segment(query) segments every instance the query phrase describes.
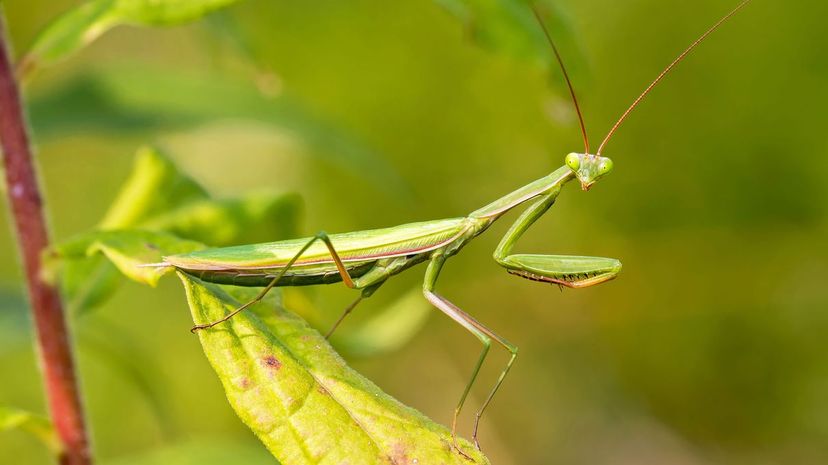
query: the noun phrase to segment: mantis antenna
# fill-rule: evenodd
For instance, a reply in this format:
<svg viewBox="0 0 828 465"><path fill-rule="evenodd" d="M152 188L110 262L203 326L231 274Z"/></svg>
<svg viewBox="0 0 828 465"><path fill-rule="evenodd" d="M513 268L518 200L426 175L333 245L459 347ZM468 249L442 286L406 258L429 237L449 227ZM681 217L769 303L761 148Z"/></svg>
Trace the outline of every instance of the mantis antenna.
<svg viewBox="0 0 828 465"><path fill-rule="evenodd" d="M603 148L621 124L651 90L680 62L698 45L710 34L747 4L751 0L744 0L732 10L718 21L700 36L688 47L668 66L660 73L657 77L632 103L613 126L599 146L596 155L600 155Z"/></svg>
<svg viewBox="0 0 828 465"><path fill-rule="evenodd" d="M579 121L585 148L585 153L589 153L589 145L587 133L585 126L583 117L577 100L575 92L559 52L550 34L543 21L536 4L532 2L531 7L533 12L544 33L545 37L552 48L555 56L559 64L566 82L576 111Z"/></svg>

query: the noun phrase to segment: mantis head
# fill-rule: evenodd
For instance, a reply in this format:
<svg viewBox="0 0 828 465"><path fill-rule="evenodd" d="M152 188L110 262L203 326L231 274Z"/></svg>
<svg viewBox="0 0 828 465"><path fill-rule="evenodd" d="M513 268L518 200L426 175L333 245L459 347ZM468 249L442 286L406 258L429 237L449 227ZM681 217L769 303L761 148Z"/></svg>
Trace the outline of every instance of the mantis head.
<svg viewBox="0 0 828 465"><path fill-rule="evenodd" d="M612 171L613 167L613 163L611 159L598 155L575 153L574 152L567 155L565 159L566 164L576 175L581 184L582 189L585 191L589 190L594 183L599 179Z"/></svg>

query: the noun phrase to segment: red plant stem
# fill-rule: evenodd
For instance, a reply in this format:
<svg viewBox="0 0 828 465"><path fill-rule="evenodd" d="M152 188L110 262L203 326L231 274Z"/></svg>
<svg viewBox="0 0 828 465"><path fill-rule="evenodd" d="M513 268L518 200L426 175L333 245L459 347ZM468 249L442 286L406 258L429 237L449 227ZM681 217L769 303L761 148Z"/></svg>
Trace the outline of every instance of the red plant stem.
<svg viewBox="0 0 828 465"><path fill-rule="evenodd" d="M15 81L6 40L4 20L0 13L0 136L10 205L15 221L20 251L23 260L34 321L36 326L40 360L44 373L46 390L52 421L63 444L63 450L59 458L60 464L73 465L89 465L91 461L67 329L59 294L56 288L41 279L41 253L48 247L49 241L40 196L17 85Z"/></svg>

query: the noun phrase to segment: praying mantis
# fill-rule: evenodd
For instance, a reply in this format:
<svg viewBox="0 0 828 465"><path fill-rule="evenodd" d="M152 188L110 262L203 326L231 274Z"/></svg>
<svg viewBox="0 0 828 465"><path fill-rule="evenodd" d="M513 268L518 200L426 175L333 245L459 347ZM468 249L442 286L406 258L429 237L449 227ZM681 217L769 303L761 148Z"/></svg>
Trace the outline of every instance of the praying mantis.
<svg viewBox="0 0 828 465"><path fill-rule="evenodd" d="M349 313L363 300L369 297L391 277L423 262L427 262L423 284L423 294L429 302L478 338L483 347L454 412L452 423L452 436L456 439L456 424L462 408L494 341L511 355L475 416L473 439L479 449L478 428L480 419L515 362L518 348L437 292L436 284L446 261L508 212L525 205L529 205L506 232L493 254L495 261L510 273L531 280L572 288L593 286L615 278L623 267L617 259L597 257L530 254L513 254L512 249L524 233L551 208L564 186L575 179L585 192L613 170L613 161L602 155L602 150L621 124L655 86L703 40L751 0L743 0L686 48L631 104L612 127L593 155L590 151L586 128L576 96L560 55L537 10L532 7L559 64L567 84L579 121L584 143L584 153L568 153L562 167L505 195L465 216L406 224L388 228L327 235L322 231L311 237L259 244L210 249L165 257L157 266L173 268L207 282L264 288L257 296L219 320L193 327L193 332L214 327L263 299L274 287L341 283L361 293L344 311L328 333L328 338Z"/></svg>

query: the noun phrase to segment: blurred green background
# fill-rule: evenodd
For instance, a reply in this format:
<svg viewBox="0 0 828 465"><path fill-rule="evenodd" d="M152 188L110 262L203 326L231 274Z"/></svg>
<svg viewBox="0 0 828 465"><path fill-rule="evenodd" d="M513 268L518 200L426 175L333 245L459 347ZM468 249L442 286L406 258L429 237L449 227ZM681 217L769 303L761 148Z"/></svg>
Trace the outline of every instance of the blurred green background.
<svg viewBox="0 0 828 465"><path fill-rule="evenodd" d="M550 212L519 244L520 251L611 256L625 265L618 280L594 288L563 291L508 275L490 258L508 218L451 260L438 284L441 292L521 348L521 356L482 423L481 442L494 464L820 464L828 462L828 167L824 114L828 104L828 51L824 27L828 3L812 2L755 1L687 59L623 126L604 153L615 160L616 170L587 194L570 185ZM130 170L136 147L154 142L210 191L227 197L260 187L299 192L305 201L301 232L358 230L463 214L562 165L564 154L582 149L576 122L556 71L475 45L457 19L430 0L387 2L376 0L299 2L250 0L193 25L161 29L118 28L69 60L42 72L26 90L52 229L57 240L88 230L98 222ZM79 367L95 452L106 463L132 464L149 455L164 463L269 463L273 461L232 412L196 340L179 283L168 278L155 290L129 282L99 309L73 319ZM707 0L693 2L560 0L574 39L564 49L595 145L634 97L678 52L735 3ZM436 311L419 334L397 352L351 360L354 367L399 399L446 425L478 353L478 341ZM0 227L0 404L44 412L42 391L11 227ZM50 20L78 2L63 0L3 1L12 42L21 52ZM267 111L274 101L287 102L370 150L351 150L321 133L309 139L307 128L273 123L274 118L292 121L295 114ZM0 434L0 463L49 464L47 452L22 432ZM351 328L421 282L422 266L391 281L345 325ZM333 287L304 290L302 295L323 314L325 330L352 294ZM472 414L507 357L496 349L466 409L461 433L469 437Z"/></svg>

